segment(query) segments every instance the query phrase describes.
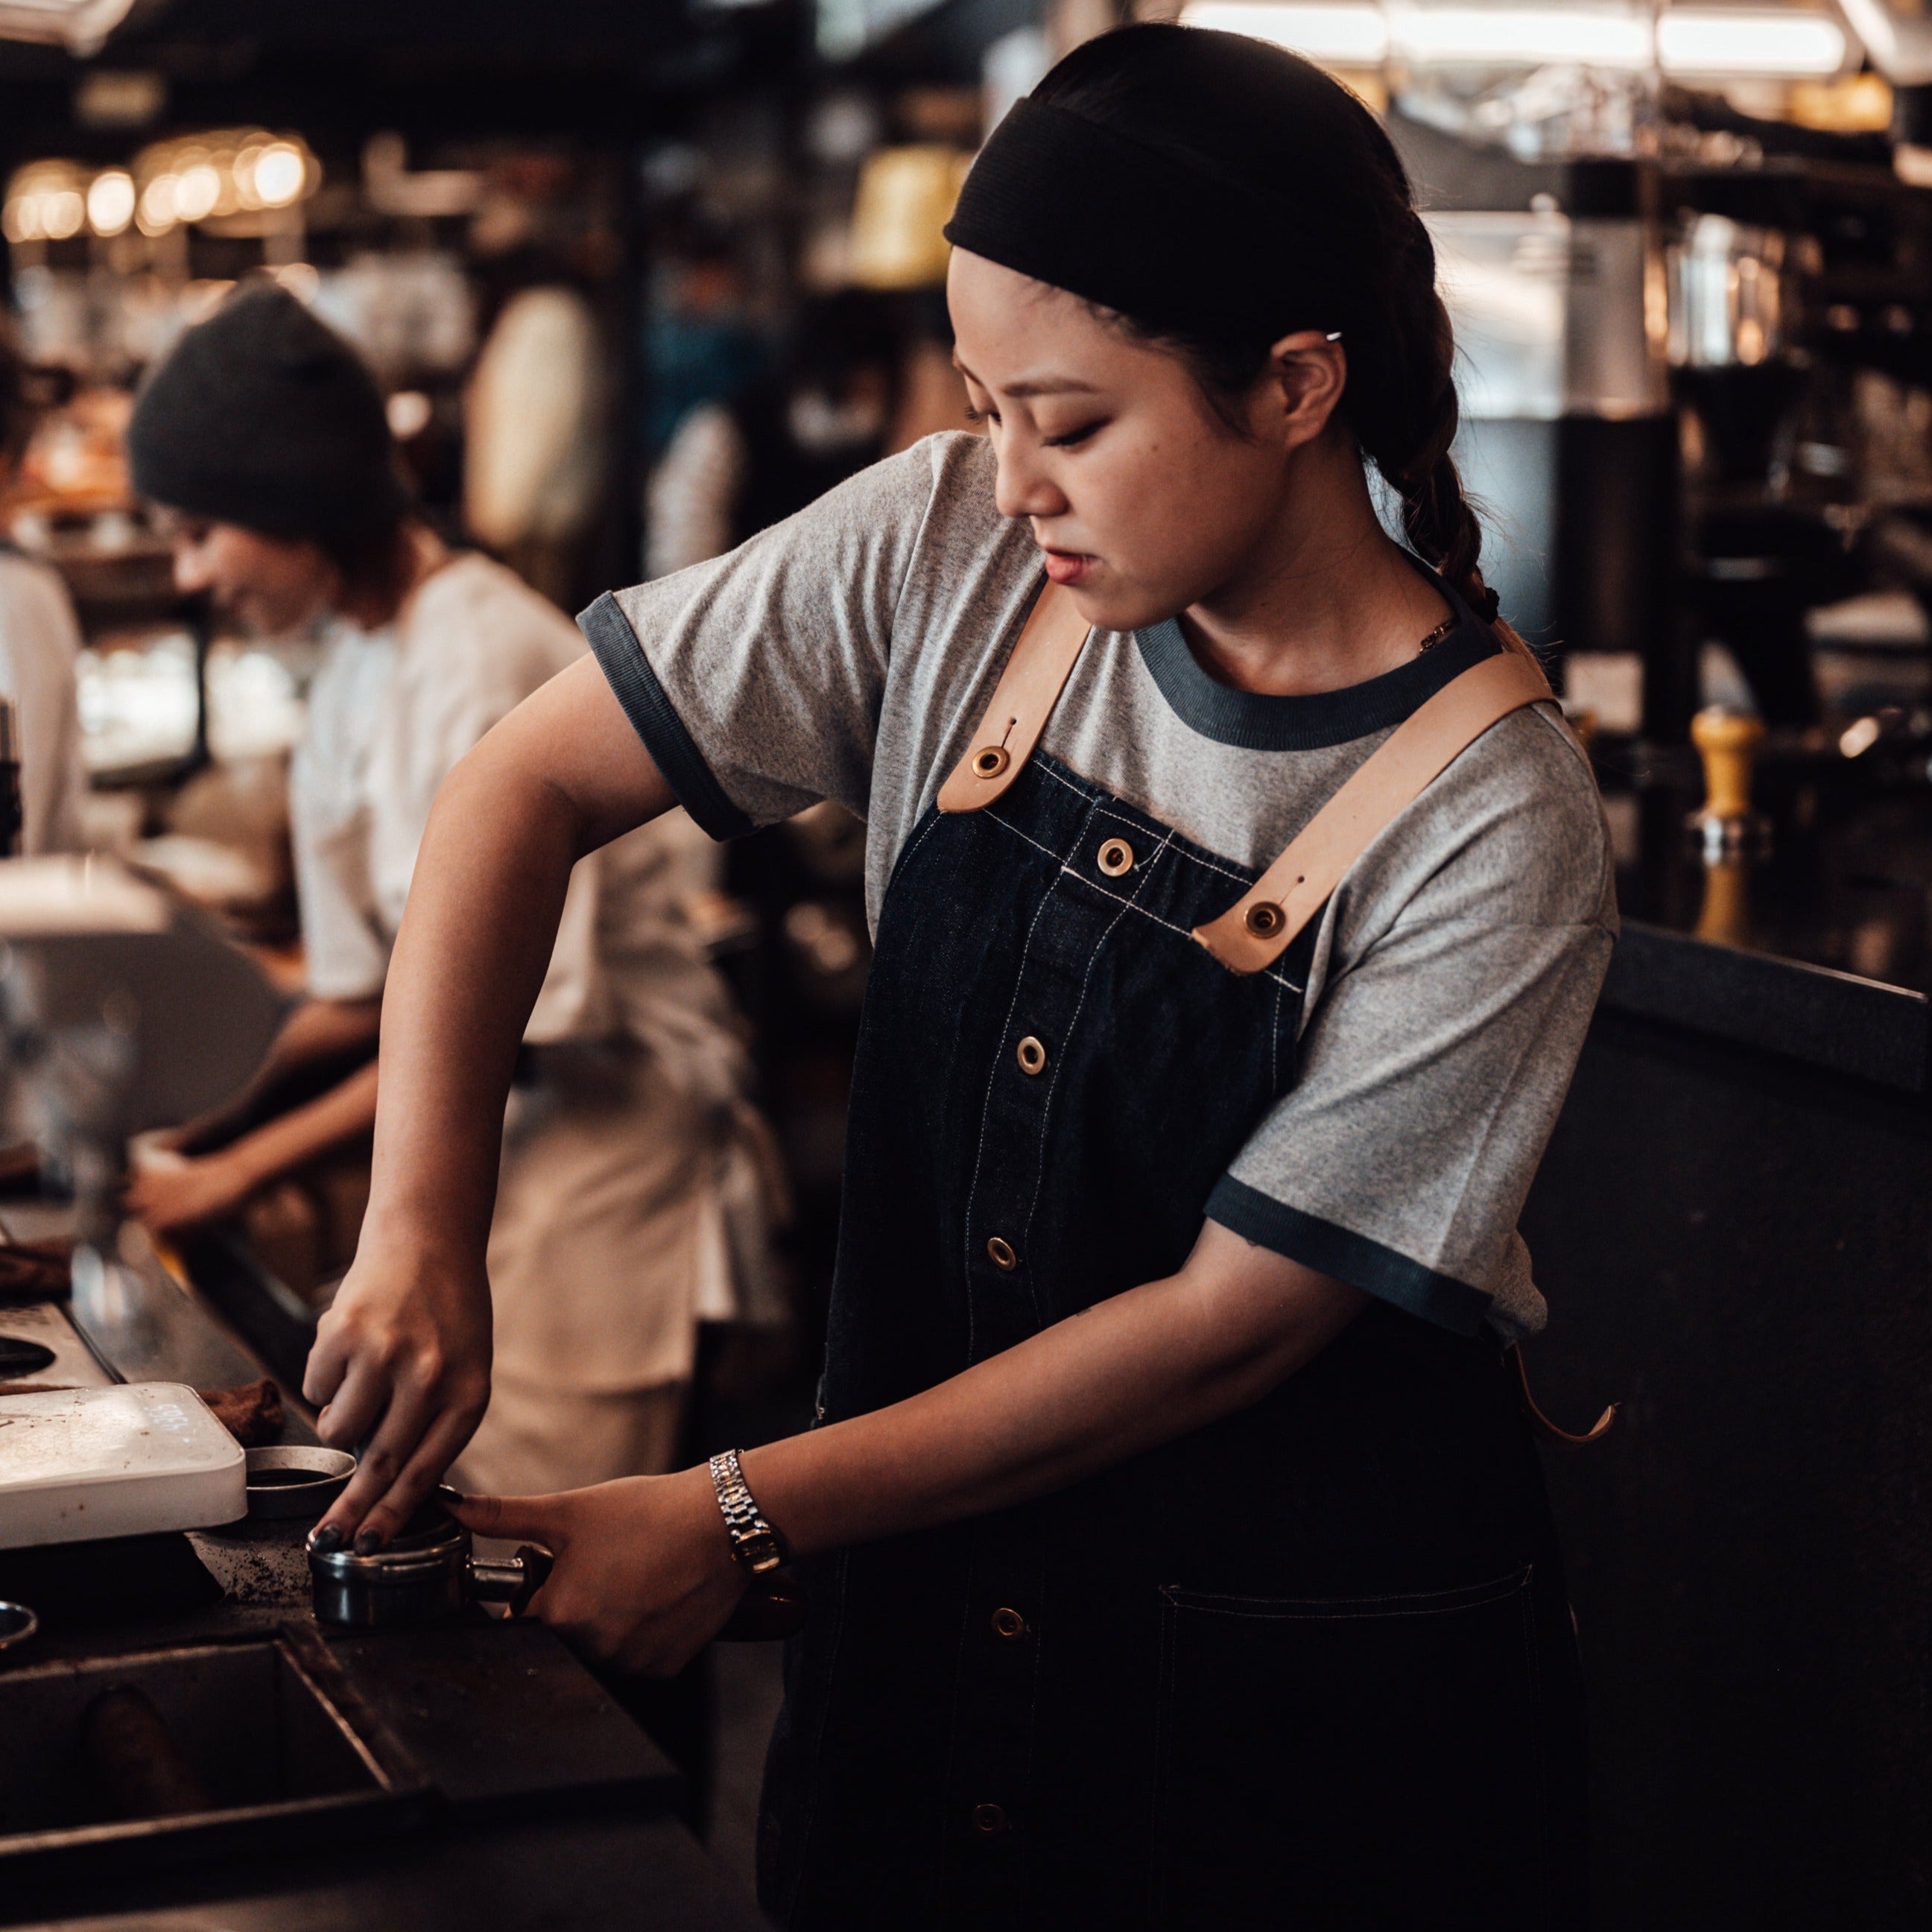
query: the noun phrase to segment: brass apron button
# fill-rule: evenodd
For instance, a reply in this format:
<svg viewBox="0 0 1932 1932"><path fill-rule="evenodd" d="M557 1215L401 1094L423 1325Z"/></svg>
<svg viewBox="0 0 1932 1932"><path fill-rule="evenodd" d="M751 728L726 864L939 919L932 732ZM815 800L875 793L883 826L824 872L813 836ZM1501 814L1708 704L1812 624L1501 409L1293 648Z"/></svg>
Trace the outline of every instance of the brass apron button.
<svg viewBox="0 0 1932 1932"><path fill-rule="evenodd" d="M1011 1272L1018 1267L1018 1258L1016 1250L1006 1240L996 1235L989 1239L986 1245L988 1254L995 1265L1003 1271Z"/></svg>
<svg viewBox="0 0 1932 1932"><path fill-rule="evenodd" d="M1269 902L1258 902L1250 907L1244 916L1244 924L1248 932L1258 938L1269 939L1277 934L1286 924L1286 914L1280 905Z"/></svg>
<svg viewBox="0 0 1932 1932"><path fill-rule="evenodd" d="M995 1834L1006 1829L1008 1821L1004 1808L995 1803L984 1803L974 1806L971 1814L972 1822L976 1830L986 1835Z"/></svg>
<svg viewBox="0 0 1932 1932"><path fill-rule="evenodd" d="M1046 1048L1036 1036L1028 1035L1018 1042L1016 1049L1016 1059L1021 1070L1029 1076L1036 1076L1044 1070L1047 1060Z"/></svg>
<svg viewBox="0 0 1932 1932"><path fill-rule="evenodd" d="M971 766L975 776L984 781L995 778L1005 772L1011 762L1010 753L1003 746L983 747L974 754Z"/></svg>
<svg viewBox="0 0 1932 1932"><path fill-rule="evenodd" d="M993 1633L1004 1641L1014 1642L1024 1638L1028 1634L1028 1628L1023 1616L1016 1610L1002 1606L994 1612L991 1620Z"/></svg>
<svg viewBox="0 0 1932 1932"><path fill-rule="evenodd" d="M1130 871L1135 862L1135 855L1130 845L1124 839L1113 838L1105 841L1098 849L1097 862L1101 872L1109 877L1119 877Z"/></svg>

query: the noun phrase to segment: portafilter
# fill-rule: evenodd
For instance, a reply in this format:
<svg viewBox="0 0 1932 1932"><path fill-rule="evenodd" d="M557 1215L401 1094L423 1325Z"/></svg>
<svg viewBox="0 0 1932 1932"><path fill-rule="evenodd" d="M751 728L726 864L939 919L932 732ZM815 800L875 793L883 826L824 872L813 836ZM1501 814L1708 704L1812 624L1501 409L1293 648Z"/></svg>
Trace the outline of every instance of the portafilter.
<svg viewBox="0 0 1932 1932"><path fill-rule="evenodd" d="M470 1532L436 1502L425 1503L386 1546L360 1555L350 1546L324 1551L316 1548L314 1532L306 1539L315 1616L324 1623L367 1628L402 1628L446 1620L476 1603L506 1603L512 1616L519 1616L550 1574L553 1560L548 1552L526 1544L503 1561L478 1560L474 1553Z"/></svg>

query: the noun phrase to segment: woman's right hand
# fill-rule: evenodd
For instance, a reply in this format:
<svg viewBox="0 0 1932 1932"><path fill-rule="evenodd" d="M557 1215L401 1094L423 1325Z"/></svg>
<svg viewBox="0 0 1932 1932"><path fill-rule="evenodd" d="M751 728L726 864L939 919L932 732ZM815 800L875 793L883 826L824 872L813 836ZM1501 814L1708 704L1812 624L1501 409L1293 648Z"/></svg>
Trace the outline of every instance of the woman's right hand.
<svg viewBox="0 0 1932 1932"><path fill-rule="evenodd" d="M318 1433L332 1447L361 1450L358 1468L317 1528L322 1547L338 1547L351 1539L364 1552L383 1545L412 1516L472 1436L488 1402L491 1347L490 1292L482 1265L452 1266L446 1256L399 1254L367 1232L353 1265L320 1324L302 1384L304 1398L319 1406Z"/></svg>

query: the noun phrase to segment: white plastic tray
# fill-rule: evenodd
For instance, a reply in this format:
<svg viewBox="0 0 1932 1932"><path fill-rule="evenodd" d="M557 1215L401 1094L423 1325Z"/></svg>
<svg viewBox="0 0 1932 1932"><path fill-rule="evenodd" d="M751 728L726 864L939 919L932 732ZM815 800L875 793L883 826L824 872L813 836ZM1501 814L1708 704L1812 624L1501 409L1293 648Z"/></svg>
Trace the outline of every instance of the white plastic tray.
<svg viewBox="0 0 1932 1932"><path fill-rule="evenodd" d="M238 1520L246 1514L244 1452L191 1389L182 1384L150 1383L0 1396L0 1549L206 1527Z"/></svg>

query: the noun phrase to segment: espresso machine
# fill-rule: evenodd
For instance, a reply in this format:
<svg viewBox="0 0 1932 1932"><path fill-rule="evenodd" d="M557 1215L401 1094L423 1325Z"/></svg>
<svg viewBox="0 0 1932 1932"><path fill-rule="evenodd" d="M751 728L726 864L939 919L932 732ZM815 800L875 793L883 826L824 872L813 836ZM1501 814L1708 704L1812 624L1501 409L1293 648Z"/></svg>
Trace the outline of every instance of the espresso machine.
<svg viewBox="0 0 1932 1932"><path fill-rule="evenodd" d="M1456 452L1486 520L1485 571L1520 629L1553 654L1565 697L1610 736L1682 747L1709 684L1714 644L1733 701L1760 714L1774 736L1813 728L1834 705L1814 672L1814 614L1881 584L1932 586L1932 529L1915 506L1932 500L1925 434L1906 420L1932 377L1932 199L1875 164L1756 153L1743 137L1693 136L1647 155L1530 161L1397 118L1392 130L1423 195L1458 341L1464 423Z"/></svg>

